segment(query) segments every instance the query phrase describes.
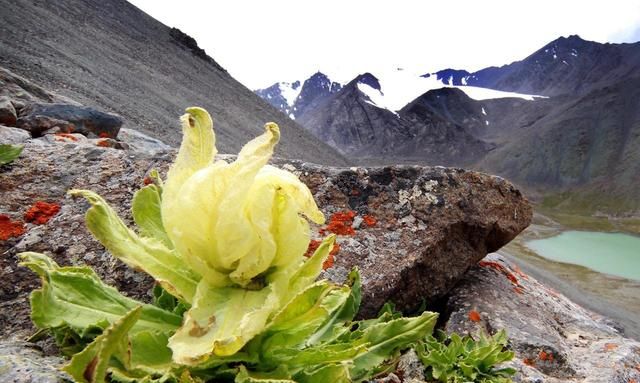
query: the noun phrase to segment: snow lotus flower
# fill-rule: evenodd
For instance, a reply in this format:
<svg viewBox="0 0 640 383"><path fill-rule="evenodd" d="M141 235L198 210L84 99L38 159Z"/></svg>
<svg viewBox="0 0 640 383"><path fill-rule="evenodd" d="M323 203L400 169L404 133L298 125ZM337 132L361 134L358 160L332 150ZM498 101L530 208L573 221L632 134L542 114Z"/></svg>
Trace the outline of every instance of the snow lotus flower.
<svg viewBox="0 0 640 383"><path fill-rule="evenodd" d="M87 225L94 235L117 257L134 268L144 270L169 292L192 305L182 326L169 341L175 361L186 364L195 363L210 354L232 355L263 328L267 318L304 287L298 278L310 239L309 219L319 224L325 221L308 188L292 173L267 165L280 136L276 123L267 123L263 134L246 144L233 162L216 161L215 137L210 116L203 108L188 108L181 120L184 137L176 159L163 183L156 174L154 183L137 192L132 203L133 218L139 228L141 236L127 228L103 199L92 191L72 190L69 194L84 196L93 206L87 213ZM329 236L319 250L321 259L332 249L334 238Z"/></svg>
<svg viewBox="0 0 640 383"><path fill-rule="evenodd" d="M60 266L43 253L21 253L22 264L41 276L42 288L31 292L32 320L40 330L52 333L61 350L75 354L63 369L79 382L103 383L108 375L115 381L140 382L184 382L228 380L234 374L237 382L273 381L311 383L365 381L394 365L401 351L432 332L438 314L428 312L406 319L386 306L378 318L354 321L362 298L358 269L351 270L344 285L318 279L336 237L328 236L308 259L304 256L310 240L309 220L322 224L324 219L307 187L291 173L266 165L280 136L277 124L266 124L264 133L244 146L234 162L215 161L215 139L209 114L201 108L189 108L182 118L183 143L164 183L155 170L150 174L153 182L134 193L131 210L138 231L130 230L101 196L86 190L71 190L70 194L84 197L92 204L85 215L88 229L112 254L134 268L150 274L162 288L154 286L154 303L148 304L131 299L105 283L88 266Z"/></svg>

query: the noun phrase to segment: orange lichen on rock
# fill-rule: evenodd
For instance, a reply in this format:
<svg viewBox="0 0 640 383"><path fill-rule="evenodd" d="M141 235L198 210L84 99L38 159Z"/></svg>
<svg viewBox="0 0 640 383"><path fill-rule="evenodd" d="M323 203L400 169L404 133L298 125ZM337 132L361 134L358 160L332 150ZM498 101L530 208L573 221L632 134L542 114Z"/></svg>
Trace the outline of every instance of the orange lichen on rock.
<svg viewBox="0 0 640 383"><path fill-rule="evenodd" d="M542 361L553 361L554 359L554 357L552 353L548 353L544 351L540 351L539 356L538 354L538 359Z"/></svg>
<svg viewBox="0 0 640 383"><path fill-rule="evenodd" d="M308 248L304 256L307 257L307 258L312 256L319 246L321 242L321 241L316 240L312 239L309 243Z"/></svg>
<svg viewBox="0 0 640 383"><path fill-rule="evenodd" d="M146 186L154 183L153 179L147 176L143 180L143 184Z"/></svg>
<svg viewBox="0 0 640 383"><path fill-rule="evenodd" d="M96 144L97 146L102 147L110 147L109 141L106 139L100 139Z"/></svg>
<svg viewBox="0 0 640 383"><path fill-rule="evenodd" d="M513 288L514 292L518 294L524 294L524 291L522 287L517 286Z"/></svg>
<svg viewBox="0 0 640 383"><path fill-rule="evenodd" d="M347 211L337 212L332 215L326 227L320 230L320 233L323 234L328 231L340 235L355 235L355 231L352 226L353 220L356 215L354 211L349 210Z"/></svg>
<svg viewBox="0 0 640 383"><path fill-rule="evenodd" d="M60 205L53 203L49 203L42 201L38 201L33 205L31 206L24 216L25 221L40 225L47 223L52 217L60 211Z"/></svg>
<svg viewBox="0 0 640 383"><path fill-rule="evenodd" d="M334 246L330 252L329 255L323 264L323 271L333 266L335 261L335 255L337 255L340 250L340 244L334 244ZM314 240L312 239L309 244L308 248L304 256L307 257L311 257L320 245L322 241Z"/></svg>
<svg viewBox="0 0 640 383"><path fill-rule="evenodd" d="M468 315L470 321L477 322L481 321L481 317L479 313L475 310L471 310Z"/></svg>
<svg viewBox="0 0 640 383"><path fill-rule="evenodd" d="M535 360L528 358L524 358L523 361L524 364L530 366L535 366Z"/></svg>
<svg viewBox="0 0 640 383"><path fill-rule="evenodd" d="M618 348L618 344L612 343L606 343L604 346L604 350L607 351L612 351Z"/></svg>
<svg viewBox="0 0 640 383"><path fill-rule="evenodd" d="M99 138L111 138L109 134L105 132L101 132L99 135Z"/></svg>
<svg viewBox="0 0 640 383"><path fill-rule="evenodd" d="M370 215L365 215L363 218L364 223L369 227L372 227L376 225L377 221L378 220L374 217Z"/></svg>
<svg viewBox="0 0 640 383"><path fill-rule="evenodd" d="M5 241L12 237L18 237L23 234L24 234L26 230L22 221L11 221L10 217L4 214L0 214L0 240Z"/></svg>
<svg viewBox="0 0 640 383"><path fill-rule="evenodd" d="M76 142L77 140L78 142L78 138L69 133L56 133L55 136L56 141L64 141L68 140Z"/></svg>
<svg viewBox="0 0 640 383"><path fill-rule="evenodd" d="M482 267L490 267L495 269L502 273L516 286L522 288L522 287L519 282L515 275L509 271L506 267L501 264L497 262L491 261L481 261L477 264Z"/></svg>
<svg viewBox="0 0 640 383"><path fill-rule="evenodd" d="M512 267L514 271L514 273L518 275L520 277L526 280L528 280L528 276L523 272L522 271L517 264L513 264Z"/></svg>

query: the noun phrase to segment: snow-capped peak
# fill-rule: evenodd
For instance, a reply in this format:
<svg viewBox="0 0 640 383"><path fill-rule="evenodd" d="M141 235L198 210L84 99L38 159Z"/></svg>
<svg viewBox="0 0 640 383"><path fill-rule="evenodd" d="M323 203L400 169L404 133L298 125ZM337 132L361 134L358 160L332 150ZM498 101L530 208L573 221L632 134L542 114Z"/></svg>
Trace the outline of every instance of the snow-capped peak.
<svg viewBox="0 0 640 383"><path fill-rule="evenodd" d="M280 93L286 101L288 106L291 107L294 105L295 101L299 94L302 88L300 81L296 81L292 83L286 82L280 82L279 85Z"/></svg>

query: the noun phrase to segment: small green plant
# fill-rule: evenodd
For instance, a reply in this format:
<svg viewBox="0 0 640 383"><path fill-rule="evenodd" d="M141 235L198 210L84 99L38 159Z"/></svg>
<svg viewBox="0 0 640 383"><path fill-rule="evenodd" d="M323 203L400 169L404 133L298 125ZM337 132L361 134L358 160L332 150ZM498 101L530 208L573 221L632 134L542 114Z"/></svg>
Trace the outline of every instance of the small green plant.
<svg viewBox="0 0 640 383"><path fill-rule="evenodd" d="M4 144L0 144L0 166L7 164L11 162L17 158L21 153L23 149L23 146L18 145Z"/></svg>
<svg viewBox="0 0 640 383"><path fill-rule="evenodd" d="M506 383L511 382L510 378L516 371L511 368L495 368L499 364L511 360L514 356L514 352L506 350L507 340L506 334L503 329L493 336L487 336L480 332L476 339L468 335L461 337L455 333L448 336L444 332L437 330L434 336L429 335L425 341L421 341L416 347L416 351L421 361L426 367L427 378L444 383L460 383L467 382L490 383Z"/></svg>
<svg viewBox="0 0 640 383"><path fill-rule="evenodd" d="M215 139L209 114L201 108L189 108L182 118L183 142L164 183L156 172L152 173L153 183L134 193L131 211L138 230L129 229L104 199L89 190L71 190L70 194L84 197L91 204L86 216L88 229L112 254L130 266L149 274L157 281L153 304L145 304L127 297L104 283L89 267L59 266L43 253L21 253L22 263L41 276L42 288L31 294L32 319L41 333L51 333L64 352L73 356L65 369L76 381L85 383L118 382L201 382L214 381L259 382L359 382L391 370L400 352L432 333L438 314L427 312L409 319L384 310L377 319L354 321L360 302L360 279L357 269L351 272L346 286L317 279L336 239L333 235L325 238L310 259L304 256L310 241L309 219L319 224L325 221L309 190L294 174L266 165L280 136L277 124L267 123L265 133L245 145L234 162L215 161Z"/></svg>

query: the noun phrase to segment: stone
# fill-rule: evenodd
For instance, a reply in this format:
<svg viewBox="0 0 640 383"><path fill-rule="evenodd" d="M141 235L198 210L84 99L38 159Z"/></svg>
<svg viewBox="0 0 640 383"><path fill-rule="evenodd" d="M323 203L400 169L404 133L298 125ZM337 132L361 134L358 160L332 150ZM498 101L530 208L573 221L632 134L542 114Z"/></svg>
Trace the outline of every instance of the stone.
<svg viewBox="0 0 640 383"><path fill-rule="evenodd" d="M4 124L4 125L12 127L16 125L17 118L17 114L13 104L12 104L10 99L7 97L0 97L0 124Z"/></svg>
<svg viewBox="0 0 640 383"><path fill-rule="evenodd" d="M170 146L159 140L151 137L133 129L121 128L118 135L118 140L125 144L127 144L130 151L141 155L154 156L163 152L170 150Z"/></svg>
<svg viewBox="0 0 640 383"><path fill-rule="evenodd" d="M286 160L276 160L275 165L294 171L310 188L329 222L321 227L314 227L314 237L319 240L333 229L331 217L336 213L352 212L345 215L361 216L363 221L353 235L339 235L337 241L340 246L333 268L327 270L324 276L340 282L353 266L360 267L363 283L362 316L374 316L386 301L394 301L400 309L410 310L420 305L422 301L432 302L442 297L478 260L506 243L528 224L532 210L522 195L509 183L499 178L459 169L404 166L381 168L333 168ZM110 256L88 232L84 225L85 202L65 197L65 191L72 188L85 188L98 192L130 222L129 206L133 193L142 186L149 170L157 167L164 175L176 152L165 152L154 157L132 157L127 150L113 150L93 145L88 142L52 142L28 143L21 157L6 171L0 173L3 202L0 213L19 218L37 201L60 204L62 210L46 224L39 227L38 236L21 243L20 250L25 250L25 243L32 244L27 250L49 253L61 264L80 264L86 261L104 278L129 295L147 299L152 280L134 272ZM0 334L32 330L28 317L29 308L25 300L29 292L40 284L34 274L18 265L16 245L23 239L12 238L0 244L0 270L8 267L15 270L0 281L0 298L7 307L0 315ZM28 222L27 232L35 228ZM221 156L230 161L234 156Z"/></svg>
<svg viewBox="0 0 640 383"><path fill-rule="evenodd" d="M31 138L30 133L24 130L12 127L8 127L0 124L0 144L19 144L25 142Z"/></svg>
<svg viewBox="0 0 640 383"><path fill-rule="evenodd" d="M29 103L20 112L17 123L18 127L32 132L32 135L37 136L46 130L53 128L57 123L63 133L79 133L89 137L116 138L123 122L122 118L114 114L102 112L90 107L59 103ZM60 125L60 121L66 121L64 128Z"/></svg>
<svg viewBox="0 0 640 383"><path fill-rule="evenodd" d="M65 133L70 133L75 131L76 129L74 124L65 120L63 120L47 116L39 115L28 117L20 117L17 121L16 126L20 129L27 131L34 137L40 137L46 134Z"/></svg>
<svg viewBox="0 0 640 383"><path fill-rule="evenodd" d="M409 311L417 308L423 303L432 304L443 296L457 283L467 270L490 252L496 251L529 225L532 213L530 204L513 185L501 178L455 168L408 166L396 166L376 168L334 168L292 163L302 180L310 187L319 205L329 220L329 230L338 212L353 212L349 226L358 216L364 219L358 230L347 230L336 240L340 247L334 266L326 271L324 276L340 283L353 267L359 267L363 282L363 294L360 314L365 317L375 316L384 302L393 301L400 310Z"/></svg>
<svg viewBox="0 0 640 383"><path fill-rule="evenodd" d="M608 319L587 310L569 300L564 296L543 285L498 254L491 254L470 271L464 279L451 292L446 303L448 314L445 327L446 331L475 334L480 330L492 333L505 328L509 337L509 345L517 355L508 365L517 369L516 382L543 382L547 383L576 382L594 383L605 382L618 383L640 381L640 342L623 337ZM477 312L480 320L475 322L469 314L473 311Z"/></svg>
<svg viewBox="0 0 640 383"><path fill-rule="evenodd" d="M72 378L57 368L63 364L63 359L51 356L44 356L42 352L37 346L32 343L21 341L6 341L0 340L0 379L2 382L25 383L54 383L71 382Z"/></svg>

